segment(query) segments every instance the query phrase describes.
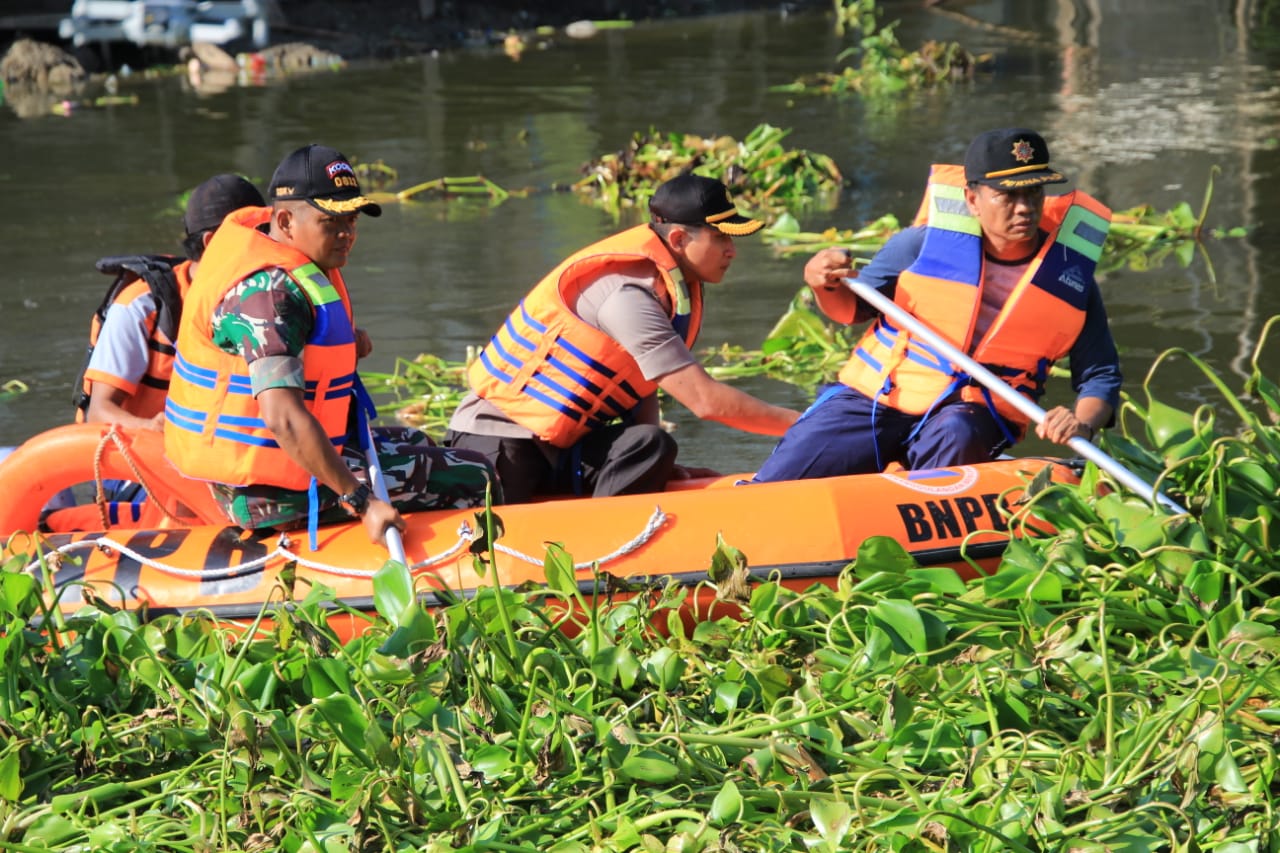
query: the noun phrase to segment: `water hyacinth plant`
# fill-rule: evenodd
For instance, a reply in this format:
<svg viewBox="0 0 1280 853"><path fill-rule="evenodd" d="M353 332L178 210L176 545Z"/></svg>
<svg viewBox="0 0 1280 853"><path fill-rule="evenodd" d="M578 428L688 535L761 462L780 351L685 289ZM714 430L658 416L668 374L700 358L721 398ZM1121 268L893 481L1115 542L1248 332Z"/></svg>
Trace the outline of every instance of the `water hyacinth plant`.
<svg viewBox="0 0 1280 853"><path fill-rule="evenodd" d="M971 79L979 67L989 61L989 56L975 56L958 43L928 40L913 52L900 45L894 30L898 22L882 25L878 21L880 12L874 0L834 0L837 33L841 35L851 32L857 35L857 43L842 51L836 58L837 63L857 58L838 72L822 72L804 76L791 83L771 87L770 91L790 94L880 97L891 96L906 90L919 89Z"/></svg>
<svg viewBox="0 0 1280 853"><path fill-rule="evenodd" d="M651 129L646 133L636 133L623 151L603 156L583 166L584 177L575 183L573 189L586 195L597 205L617 215L624 206L643 208L658 185L688 170L720 180L730 188L739 207L759 218L770 219L782 212L833 208L844 180L840 170L829 156L803 150L785 148L781 142L791 131L761 123L740 141L728 136L705 138L689 134L663 133Z"/></svg>
<svg viewBox="0 0 1280 853"><path fill-rule="evenodd" d="M1256 356L1250 403L1232 407L1237 427L1155 400L1131 401L1109 451L1154 466L1163 487L1182 496L1194 513L1174 518L1104 487L1094 470L1077 485L1035 483L1009 522L1019 533L996 572L965 583L950 568L919 569L896 541L874 537L834 582L798 592L750 575L750 555L712 542L707 580L731 611L689 612L685 590L659 581L623 601L606 575L595 575L597 595L583 593L570 554L549 545L543 586L515 589L493 583L430 612L416 598L421 579L391 562L372 581L378 616L361 636L341 645L325 624L332 597L323 587L281 586L268 617L245 631L197 617L149 621L95 602L64 620L50 607L49 572L32 576L11 559L0 579L0 850L291 851L833 851L1260 851L1276 849L1280 696L1276 547L1269 534L1280 476L1280 389L1258 370Z"/></svg>

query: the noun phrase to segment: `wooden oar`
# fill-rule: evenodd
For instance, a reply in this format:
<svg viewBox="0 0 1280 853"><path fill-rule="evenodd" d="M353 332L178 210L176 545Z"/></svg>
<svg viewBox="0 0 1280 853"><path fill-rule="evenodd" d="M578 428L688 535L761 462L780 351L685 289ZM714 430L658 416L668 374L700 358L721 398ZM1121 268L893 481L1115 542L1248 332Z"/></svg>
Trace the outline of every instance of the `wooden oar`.
<svg viewBox="0 0 1280 853"><path fill-rule="evenodd" d="M855 279L845 279L846 283L858 297L928 344L984 386L1037 424L1044 422L1047 413L1034 402L1016 391L1007 383L938 334L876 289ZM1154 506L1159 505L1175 513L1186 514L1186 510L1083 437L1075 436L1067 442L1068 446Z"/></svg>
<svg viewBox="0 0 1280 853"><path fill-rule="evenodd" d="M390 504L389 494L381 468L372 429L366 422L365 426L367 439L366 459L368 466L369 476L374 495L379 499ZM391 558L406 566L409 565L407 559L400 531L394 526L388 526L385 532L385 543Z"/></svg>

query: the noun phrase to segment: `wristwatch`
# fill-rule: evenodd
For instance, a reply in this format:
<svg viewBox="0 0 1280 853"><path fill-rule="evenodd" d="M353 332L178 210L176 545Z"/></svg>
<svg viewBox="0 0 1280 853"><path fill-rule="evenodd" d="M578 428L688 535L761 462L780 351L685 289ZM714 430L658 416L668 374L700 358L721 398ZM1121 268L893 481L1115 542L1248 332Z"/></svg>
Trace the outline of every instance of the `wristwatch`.
<svg viewBox="0 0 1280 853"><path fill-rule="evenodd" d="M370 488L365 484L361 483L355 489L348 493L341 496L340 501L348 507L352 513L358 516L363 516L367 509L370 496Z"/></svg>

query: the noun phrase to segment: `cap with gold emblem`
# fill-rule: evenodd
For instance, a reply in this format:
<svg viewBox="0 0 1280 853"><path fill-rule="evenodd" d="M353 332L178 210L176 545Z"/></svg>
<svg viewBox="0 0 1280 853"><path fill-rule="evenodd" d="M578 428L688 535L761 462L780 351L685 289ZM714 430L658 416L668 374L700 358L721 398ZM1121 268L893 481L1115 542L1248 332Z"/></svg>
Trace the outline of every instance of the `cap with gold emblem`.
<svg viewBox="0 0 1280 853"><path fill-rule="evenodd" d="M733 236L750 235L764 226L762 221L749 219L739 213L726 186L716 179L690 174L682 174L658 186L649 202L649 209L654 222L711 227Z"/></svg>
<svg viewBox="0 0 1280 853"><path fill-rule="evenodd" d="M1042 136L1034 131L1022 128L1004 128L985 132L974 139L967 150L964 164L966 182L984 184L998 189L1009 190L1051 183L1062 183L1068 179L1049 165L1049 149Z"/></svg>
<svg viewBox="0 0 1280 853"><path fill-rule="evenodd" d="M330 147L313 144L298 149L287 156L277 167L271 181L268 195L270 201L287 200L304 200L321 211L336 215L363 213L375 217L381 215L381 207L363 195L353 167L342 153Z"/></svg>

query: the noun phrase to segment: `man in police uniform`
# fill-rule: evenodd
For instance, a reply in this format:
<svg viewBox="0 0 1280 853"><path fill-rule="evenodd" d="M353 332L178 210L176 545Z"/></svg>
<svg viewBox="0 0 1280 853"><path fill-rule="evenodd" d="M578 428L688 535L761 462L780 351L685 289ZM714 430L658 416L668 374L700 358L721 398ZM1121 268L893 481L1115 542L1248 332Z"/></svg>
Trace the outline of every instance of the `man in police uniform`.
<svg viewBox="0 0 1280 853"><path fill-rule="evenodd" d="M844 283L851 277L892 295L898 303L1032 400L1040 398L1049 367L1057 358L1069 357L1075 405L1053 407L1035 432L1042 438L1062 445L1077 435L1090 439L1113 419L1122 379L1102 300L1093 272L1109 225L1110 211L1081 191L1046 198L1043 186L1067 180L1050 165L1048 146L1038 132L1023 128L1004 128L980 134L969 146L963 166L933 166L925 204L915 226L893 236L860 273L854 271L848 251L830 249L819 252L806 264L804 276L823 312L839 323L861 322L876 316ZM838 378L785 435L754 478L762 482L881 471L892 462L919 470L987 461L1020 439L1028 423L1024 415L988 392L941 356L884 318L875 319Z"/></svg>
<svg viewBox="0 0 1280 853"><path fill-rule="evenodd" d="M768 403L710 377L690 352L701 322L705 283L720 283L736 255L734 237L754 233L762 225L739 214L724 184L711 178L685 174L659 185L649 204L652 222L618 233L572 255L541 280L513 312L468 370L472 392L453 415L445 442L482 453L496 467L509 503L541 495L574 494L602 496L661 491L670 478L715 473L676 466L677 444L660 426L657 393L660 388L702 418L754 433L780 435L799 413Z"/></svg>

